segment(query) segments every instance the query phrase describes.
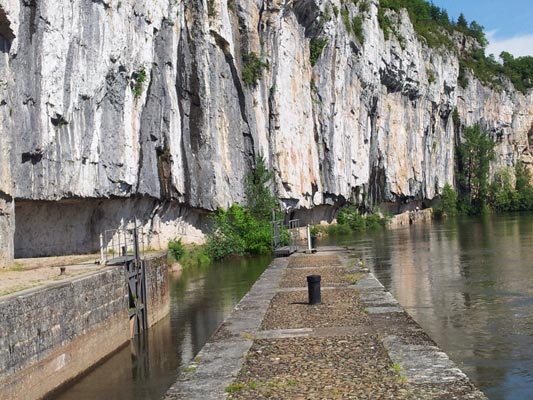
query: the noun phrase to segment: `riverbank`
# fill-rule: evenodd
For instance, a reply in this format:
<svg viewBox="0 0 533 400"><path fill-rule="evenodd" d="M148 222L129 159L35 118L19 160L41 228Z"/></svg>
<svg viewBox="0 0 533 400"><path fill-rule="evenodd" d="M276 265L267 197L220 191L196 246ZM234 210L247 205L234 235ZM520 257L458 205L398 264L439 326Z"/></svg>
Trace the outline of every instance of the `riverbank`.
<svg viewBox="0 0 533 400"><path fill-rule="evenodd" d="M343 248L322 248L316 255L294 255L287 259L276 259L197 356L168 391L165 399L246 399L279 398L288 399L357 398L484 399L485 397L407 314L367 269L363 266ZM322 304L315 306L307 305L306 275L318 274L322 276Z"/></svg>

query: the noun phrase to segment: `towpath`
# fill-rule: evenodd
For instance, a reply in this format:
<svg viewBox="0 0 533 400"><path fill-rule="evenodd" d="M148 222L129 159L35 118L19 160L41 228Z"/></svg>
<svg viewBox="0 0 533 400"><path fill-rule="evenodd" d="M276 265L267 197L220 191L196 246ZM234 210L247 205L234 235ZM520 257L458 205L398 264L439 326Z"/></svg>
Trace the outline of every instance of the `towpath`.
<svg viewBox="0 0 533 400"><path fill-rule="evenodd" d="M165 400L184 399L298 399L486 399L483 395L412 319L366 268L345 249L329 247L313 255L296 254L287 259L276 259L197 356L168 391ZM322 304L308 306L307 275L320 275L322 279Z"/></svg>

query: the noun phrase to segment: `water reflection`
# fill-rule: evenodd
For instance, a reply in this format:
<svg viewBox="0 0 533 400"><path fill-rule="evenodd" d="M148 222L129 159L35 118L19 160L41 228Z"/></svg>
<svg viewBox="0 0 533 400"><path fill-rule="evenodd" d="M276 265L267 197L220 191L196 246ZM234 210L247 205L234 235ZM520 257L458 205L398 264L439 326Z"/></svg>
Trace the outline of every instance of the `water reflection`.
<svg viewBox="0 0 533 400"><path fill-rule="evenodd" d="M259 257L252 259L236 259L223 263L216 263L206 267L186 270L170 278L171 308L170 315L151 329L146 337L139 341L130 343L104 363L55 398L63 400L89 400L109 398L118 400L145 399L160 399L176 378L180 369L187 365L201 349L207 340L249 289L270 262L270 257Z"/></svg>
<svg viewBox="0 0 533 400"><path fill-rule="evenodd" d="M384 231L355 239L356 250L367 262L382 282L430 335L491 399L518 399L533 398L533 287L531 283L533 260L533 216L516 214L508 216L493 216L480 219L459 219L434 224L413 226L405 229Z"/></svg>

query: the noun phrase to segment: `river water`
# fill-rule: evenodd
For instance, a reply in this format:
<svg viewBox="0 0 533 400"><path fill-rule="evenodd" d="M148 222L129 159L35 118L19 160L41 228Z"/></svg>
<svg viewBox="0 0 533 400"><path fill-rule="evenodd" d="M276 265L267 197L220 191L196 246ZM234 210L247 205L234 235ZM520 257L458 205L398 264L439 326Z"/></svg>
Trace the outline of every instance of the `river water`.
<svg viewBox="0 0 533 400"><path fill-rule="evenodd" d="M230 260L224 263L215 263L206 267L187 269L180 274L170 276L170 292L171 296L170 315L150 329L146 339L139 343L132 342L54 398L64 400L98 400L102 399L125 400L159 400L176 379L180 370L186 367L225 318L230 314L234 307L248 291L271 261L271 257L258 257L251 259L240 259Z"/></svg>
<svg viewBox="0 0 533 400"><path fill-rule="evenodd" d="M365 234L354 237L328 238L330 244L350 245L412 316L490 399L532 399L533 393L533 215L515 214L476 219L463 218ZM127 346L56 398L64 400L123 399L160 399L182 368L186 366L267 266L271 259L267 257L232 261L203 268L187 270L171 280L171 315L151 329L146 341L138 349L133 345Z"/></svg>
<svg viewBox="0 0 533 400"><path fill-rule="evenodd" d="M389 230L338 241L355 247L356 251L366 262L378 278L424 329L490 399L533 399L533 215L513 214L474 219L470 218L450 220L439 223L412 226L404 229Z"/></svg>

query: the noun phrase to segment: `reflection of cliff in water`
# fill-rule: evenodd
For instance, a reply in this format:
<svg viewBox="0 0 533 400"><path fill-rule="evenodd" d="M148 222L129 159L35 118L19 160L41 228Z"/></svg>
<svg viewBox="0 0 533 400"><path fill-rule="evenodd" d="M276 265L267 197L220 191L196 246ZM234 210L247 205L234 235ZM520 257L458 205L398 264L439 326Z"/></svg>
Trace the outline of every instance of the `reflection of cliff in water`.
<svg viewBox="0 0 533 400"><path fill-rule="evenodd" d="M491 216L483 219L460 219L425 225L414 225L405 229L384 231L358 241L356 247L381 281L430 335L490 398L528 398L533 389L533 288L529 283L532 277L533 253L533 216L529 215Z"/></svg>
<svg viewBox="0 0 533 400"><path fill-rule="evenodd" d="M235 259L205 267L188 269L172 276L170 281L171 305L170 316L154 326L143 340L132 342L101 365L55 398L62 400L96 399L107 398L119 400L144 399L160 399L175 380L178 372L188 364L261 274L270 261L269 257L249 259Z"/></svg>

